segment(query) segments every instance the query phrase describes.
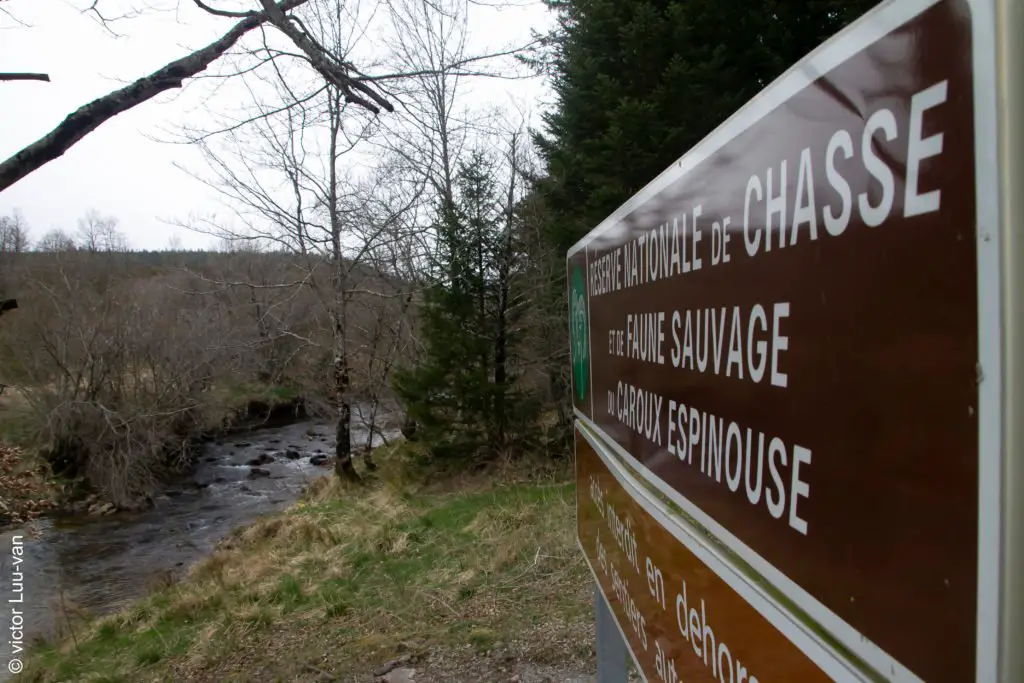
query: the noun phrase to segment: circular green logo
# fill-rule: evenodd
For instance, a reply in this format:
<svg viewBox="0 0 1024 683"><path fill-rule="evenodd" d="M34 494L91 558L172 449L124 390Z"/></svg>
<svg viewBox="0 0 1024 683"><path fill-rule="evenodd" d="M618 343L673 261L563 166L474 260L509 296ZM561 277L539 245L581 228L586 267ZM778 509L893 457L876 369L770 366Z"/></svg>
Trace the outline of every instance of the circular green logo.
<svg viewBox="0 0 1024 683"><path fill-rule="evenodd" d="M580 268L577 264L573 268L570 286L570 337L574 384L578 400L584 399L588 377L588 327L586 289L584 277Z"/></svg>

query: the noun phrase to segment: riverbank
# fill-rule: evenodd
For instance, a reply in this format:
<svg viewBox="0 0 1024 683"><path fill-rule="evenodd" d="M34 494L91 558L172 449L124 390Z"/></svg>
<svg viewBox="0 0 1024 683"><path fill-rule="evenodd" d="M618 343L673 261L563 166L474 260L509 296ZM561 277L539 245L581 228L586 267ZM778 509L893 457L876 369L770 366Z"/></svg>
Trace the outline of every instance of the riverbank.
<svg viewBox="0 0 1024 683"><path fill-rule="evenodd" d="M42 516L59 515L81 519L123 511L138 512L152 507L152 496L161 493L155 490L119 505L81 476L69 479L54 476L49 461L62 456L48 452L50 445L38 441L32 426L32 418L25 398L17 388L9 388L0 399L0 532L18 527ZM251 384L231 387L211 393L204 421L185 437L193 454L185 468L170 468L154 474L162 487L173 486L178 479L187 478L196 465L196 454L202 444L271 427L294 424L308 418L304 399L290 387L273 387ZM182 438L168 435L168 443Z"/></svg>
<svg viewBox="0 0 1024 683"><path fill-rule="evenodd" d="M53 511L59 506L61 498L61 489L50 475L46 464L20 448L0 442L0 530L21 525Z"/></svg>
<svg viewBox="0 0 1024 683"><path fill-rule="evenodd" d="M315 482L299 504L231 534L210 556L196 564L182 582L163 587L122 612L83 625L67 640L34 648L21 679L41 683L90 680L127 681L375 681L385 668L416 669L416 682L447 681L573 680L591 670L593 635L591 582L575 544L574 488L565 472L541 476L520 468L425 486L409 484L406 443L376 449L379 471L362 487L347 486L328 476Z"/></svg>
<svg viewBox="0 0 1024 683"><path fill-rule="evenodd" d="M24 554L15 559L10 553L0 553L0 577L11 577L19 571L25 599L22 607L24 642L67 634L69 623L78 633L82 616L99 617L112 614L150 593L154 585L164 585L181 579L196 562L208 556L231 531L294 505L310 483L332 472L327 453L333 450L334 424L309 420L278 427L268 427L200 445L195 470L154 495L152 508L142 511L86 516L55 515L0 534L0 547L10 548L18 535L25 541ZM369 437L366 431L357 429L352 435L362 440ZM0 663L0 682L8 680L6 668ZM13 617L9 613L1 621L7 629ZM0 651L12 655L10 645Z"/></svg>
<svg viewBox="0 0 1024 683"><path fill-rule="evenodd" d="M53 512L60 507L66 496L67 488L54 478L47 462L39 454L39 449L32 444L31 425L27 404L19 390L8 386L0 395L0 532L16 527Z"/></svg>

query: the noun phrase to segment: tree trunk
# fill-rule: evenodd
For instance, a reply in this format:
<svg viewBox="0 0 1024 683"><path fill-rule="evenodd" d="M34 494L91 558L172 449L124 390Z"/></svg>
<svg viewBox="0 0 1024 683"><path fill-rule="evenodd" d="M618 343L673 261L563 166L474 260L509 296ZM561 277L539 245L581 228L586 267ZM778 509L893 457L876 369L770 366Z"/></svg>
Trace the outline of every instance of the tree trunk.
<svg viewBox="0 0 1024 683"><path fill-rule="evenodd" d="M508 275L503 272L500 287L496 326L494 353L494 412L494 430L492 444L495 448L501 449L505 446L506 428L507 419L506 415L507 351L507 312L509 292Z"/></svg>
<svg viewBox="0 0 1024 683"><path fill-rule="evenodd" d="M511 284L513 241L515 226L515 207L518 141L518 133L513 133L510 140L508 159L509 160L510 174L504 211L504 242L499 262L498 300L497 304L494 349L494 383L495 387L494 404L494 446L499 449L506 447L507 426L506 405L507 391L508 327L509 303Z"/></svg>
<svg viewBox="0 0 1024 683"><path fill-rule="evenodd" d="M349 390L350 378L345 355L339 349L334 362L335 386L338 408L338 412L336 428L336 447L335 472L337 476L346 478L357 483L360 479L352 464L351 421L351 408Z"/></svg>
<svg viewBox="0 0 1024 683"><path fill-rule="evenodd" d="M332 244L331 258L332 274L332 302L331 311L333 339L335 348L334 371L336 396L338 407L338 419L336 427L336 449L335 474L358 483L361 479L352 464L351 416L349 360L346 334L347 314L346 276L341 244L341 224L338 213L338 190L337 161L338 139L341 123L341 90L334 88L328 102L330 122L329 152L331 157L328 194Z"/></svg>
<svg viewBox="0 0 1024 683"><path fill-rule="evenodd" d="M403 423L400 430L403 437L409 441L416 441L416 437L417 425L416 421L407 414L403 418Z"/></svg>
<svg viewBox="0 0 1024 683"><path fill-rule="evenodd" d="M368 431L367 440L363 454L363 458L365 466L369 471L374 471L378 468L372 458L373 442L373 438L377 430L376 425L376 418L379 402L375 391L371 390L370 395L370 418L367 427Z"/></svg>

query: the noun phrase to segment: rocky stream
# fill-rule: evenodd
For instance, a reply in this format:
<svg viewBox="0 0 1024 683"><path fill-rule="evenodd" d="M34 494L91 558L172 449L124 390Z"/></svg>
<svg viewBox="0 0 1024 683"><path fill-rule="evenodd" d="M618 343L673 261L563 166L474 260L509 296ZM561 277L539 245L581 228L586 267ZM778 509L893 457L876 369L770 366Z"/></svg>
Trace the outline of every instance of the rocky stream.
<svg viewBox="0 0 1024 683"><path fill-rule="evenodd" d="M70 613L83 609L92 616L112 612L145 595L155 583L180 578L196 560L208 554L234 528L294 503L309 480L332 474L334 437L333 425L325 422L305 421L289 425L251 431L202 445L196 467L190 476L155 495L152 507L142 512L41 519L31 528L9 530L0 535L0 624L10 625L9 605L16 605L23 616L23 645L58 632ZM366 444L367 432L354 425L353 443ZM13 680L5 665L0 668L0 681ZM9 659L13 644L8 641L0 649ZM23 556L11 551L20 539ZM397 430L386 438L398 437Z"/></svg>

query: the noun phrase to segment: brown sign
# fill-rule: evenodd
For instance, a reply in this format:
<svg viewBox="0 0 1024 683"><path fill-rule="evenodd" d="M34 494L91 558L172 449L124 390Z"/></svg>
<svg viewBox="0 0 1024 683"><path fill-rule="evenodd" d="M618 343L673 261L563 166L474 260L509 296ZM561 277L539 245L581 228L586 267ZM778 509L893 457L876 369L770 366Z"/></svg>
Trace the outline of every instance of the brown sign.
<svg viewBox="0 0 1024 683"><path fill-rule="evenodd" d="M578 541L636 660L649 681L681 682L810 683L833 680L693 552L651 516L610 470L609 466L577 428L576 439Z"/></svg>
<svg viewBox="0 0 1024 683"><path fill-rule="evenodd" d="M974 87L971 14L965 1L920 2L890 2L772 86L570 251L568 259L576 411L703 524L886 677L932 683L975 681L979 496L979 350Z"/></svg>

